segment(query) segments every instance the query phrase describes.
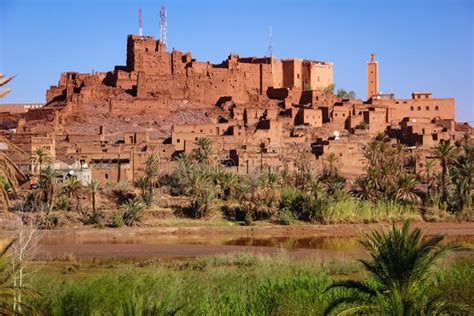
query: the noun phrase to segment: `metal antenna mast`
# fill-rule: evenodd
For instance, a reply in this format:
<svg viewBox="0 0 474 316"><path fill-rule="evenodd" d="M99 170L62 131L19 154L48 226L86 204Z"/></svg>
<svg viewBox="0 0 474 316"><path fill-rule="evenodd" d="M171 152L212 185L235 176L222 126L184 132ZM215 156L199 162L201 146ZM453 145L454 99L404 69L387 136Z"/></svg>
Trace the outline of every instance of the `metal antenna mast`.
<svg viewBox="0 0 474 316"><path fill-rule="evenodd" d="M268 53L268 57L272 58L273 57L273 53L272 36L272 28L270 25L269 30L269 35L268 50L267 55Z"/></svg>
<svg viewBox="0 0 474 316"><path fill-rule="evenodd" d="M167 11L165 6L163 5L162 4L160 11L160 40L162 44L166 47L167 43Z"/></svg>
<svg viewBox="0 0 474 316"><path fill-rule="evenodd" d="M139 32L139 36L143 36L142 25L142 11L141 6L138 10L138 20Z"/></svg>

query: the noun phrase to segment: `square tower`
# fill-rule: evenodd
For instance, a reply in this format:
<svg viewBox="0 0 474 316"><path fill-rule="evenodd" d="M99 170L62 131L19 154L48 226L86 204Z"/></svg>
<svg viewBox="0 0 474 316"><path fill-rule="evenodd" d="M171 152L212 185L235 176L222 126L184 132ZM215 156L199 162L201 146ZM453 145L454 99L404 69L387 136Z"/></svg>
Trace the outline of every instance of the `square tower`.
<svg viewBox="0 0 474 316"><path fill-rule="evenodd" d="M378 63L375 59L375 55L371 54L370 60L367 64L367 98L369 99L373 96L378 94L379 93L378 86Z"/></svg>

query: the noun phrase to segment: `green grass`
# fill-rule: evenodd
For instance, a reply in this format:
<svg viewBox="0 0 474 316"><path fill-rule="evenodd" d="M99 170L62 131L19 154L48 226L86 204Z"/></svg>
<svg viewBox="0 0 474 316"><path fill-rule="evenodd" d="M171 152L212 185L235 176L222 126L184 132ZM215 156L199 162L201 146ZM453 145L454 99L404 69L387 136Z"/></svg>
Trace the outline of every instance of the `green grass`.
<svg viewBox="0 0 474 316"><path fill-rule="evenodd" d="M422 219L419 210L412 206L406 206L396 202L380 200L375 203L373 203L353 197L348 197L338 201L331 201L323 211L324 224L349 223L372 223L398 221L403 221L407 219L415 221L421 221Z"/></svg>
<svg viewBox="0 0 474 316"><path fill-rule="evenodd" d="M359 278L364 276L360 264L353 260L324 262L320 261L295 261L284 255L277 257L254 256L245 254L199 258L182 261L144 263L132 265L80 266L75 270L65 272L64 268L57 266L46 273L38 274L31 283L43 294L32 303L46 315L165 315L177 311L179 315L321 315L328 302L342 293L337 291L324 292L324 289L336 279ZM446 271L439 274L439 290L449 298L471 304L470 298L474 297L474 276L473 267L474 257L460 261Z"/></svg>

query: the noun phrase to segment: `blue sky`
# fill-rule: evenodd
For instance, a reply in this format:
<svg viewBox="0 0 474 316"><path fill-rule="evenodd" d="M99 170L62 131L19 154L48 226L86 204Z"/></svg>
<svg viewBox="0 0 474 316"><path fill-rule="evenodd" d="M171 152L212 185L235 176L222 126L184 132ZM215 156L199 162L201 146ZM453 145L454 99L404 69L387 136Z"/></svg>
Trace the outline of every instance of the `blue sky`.
<svg viewBox="0 0 474 316"><path fill-rule="evenodd" d="M380 88L381 92L394 92L399 98L409 98L412 91L432 91L434 97L456 97L456 118L460 121L474 121L473 79L474 21L474 1L468 0L384 0L256 1L167 1L163 3L168 8L168 47L191 52L196 59L217 62L224 60L231 51L244 56L261 56L267 54L269 25L273 30L273 52L276 57L297 57L334 62L336 87L355 91L359 97L366 98L366 63L371 53L375 53L379 64ZM68 71L91 72L112 70L115 65L124 64L126 55L126 34L137 33L137 8L142 6L144 34L159 36L159 10L162 2L158 0L0 0L0 73L17 74L17 78L9 85L14 91L1 102L44 102L46 88L57 83L61 72Z"/></svg>

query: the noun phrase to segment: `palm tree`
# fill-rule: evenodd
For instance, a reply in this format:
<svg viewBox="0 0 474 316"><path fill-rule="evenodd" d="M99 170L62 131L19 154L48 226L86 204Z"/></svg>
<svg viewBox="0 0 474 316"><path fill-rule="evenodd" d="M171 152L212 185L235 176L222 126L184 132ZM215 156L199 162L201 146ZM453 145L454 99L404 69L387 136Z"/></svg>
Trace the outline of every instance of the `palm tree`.
<svg viewBox="0 0 474 316"><path fill-rule="evenodd" d="M156 184L156 179L159 173L158 162L158 157L153 154L148 156L145 164L146 164L145 172L147 181L148 181L148 187L149 193L152 197L153 191L153 189Z"/></svg>
<svg viewBox="0 0 474 316"><path fill-rule="evenodd" d="M185 194L191 197L191 208L193 212L194 217L199 218L205 216L209 209L209 205L211 201L215 195L215 186L208 171L204 168L197 167L192 169L191 168L191 172L185 183Z"/></svg>
<svg viewBox="0 0 474 316"><path fill-rule="evenodd" d="M327 308L325 312L327 314L337 310L339 314L414 315L435 315L455 312L463 307L454 303L443 300L431 292L433 288L434 269L441 260L452 251L464 249L457 245L439 246L444 236L438 235L425 239L420 229L416 229L410 232L410 222L406 221L401 230L394 226L387 232L380 232L374 231L363 236L360 242L369 253L370 259L360 261L371 277L365 281L355 281L351 280L336 282L330 286L327 290L339 288L349 290L342 296L335 299Z"/></svg>
<svg viewBox="0 0 474 316"><path fill-rule="evenodd" d="M145 193L149 186L149 182L146 176L141 176L143 177L139 177L135 182L135 187L137 187L139 188L141 193L140 194L142 198L142 200L145 195Z"/></svg>
<svg viewBox="0 0 474 316"><path fill-rule="evenodd" d="M327 168L326 172L330 174L331 175L335 175L337 174L337 170L336 165L337 164L339 160L339 156L336 153L332 152L328 154L327 154L324 160L326 161L328 165Z"/></svg>
<svg viewBox="0 0 474 316"><path fill-rule="evenodd" d="M442 201L446 203L447 197L446 183L447 177L447 172L449 163L455 158L457 154L457 150L455 146L454 146L448 142L440 142L434 149L434 153L437 158L440 159L442 169L441 176Z"/></svg>
<svg viewBox="0 0 474 316"><path fill-rule="evenodd" d="M99 182L96 180L92 180L87 186L91 194L91 197L92 209L95 213L96 209L96 195L99 189Z"/></svg>
<svg viewBox="0 0 474 316"><path fill-rule="evenodd" d="M4 75L0 73L0 87L2 87L11 81L15 76L13 76L5 78L5 76ZM11 89L8 89L7 87L7 89L0 91L0 98L5 96L6 95L11 92Z"/></svg>
<svg viewBox="0 0 474 316"><path fill-rule="evenodd" d="M14 192L16 192L20 181L26 181L26 177L23 173L9 157L9 152L0 151L0 177L4 182L8 186L0 185L0 204L5 205L4 211L6 212L10 206L8 192L7 188ZM0 136L0 142L7 144L7 146L13 148L13 150L18 150L6 139Z"/></svg>
<svg viewBox="0 0 474 316"><path fill-rule="evenodd" d="M66 195L69 199L75 198L76 201L75 208L77 211L79 208L79 197L82 187L82 182L76 177L68 177L66 181L65 185L62 189L62 193Z"/></svg>
<svg viewBox="0 0 474 316"><path fill-rule="evenodd" d="M202 163L209 164L213 155L213 151L212 142L209 138L205 137L201 137L196 140L195 144L198 147L193 150L193 157L198 163Z"/></svg>
<svg viewBox="0 0 474 316"><path fill-rule="evenodd" d="M12 247L15 241L10 241L0 249L0 315L21 315L36 314L36 310L31 306L25 303L25 298L36 296L37 292L25 286L15 286L13 280L15 271L9 268L10 257L8 254L9 249ZM22 297L23 299L19 301L18 297Z"/></svg>
<svg viewBox="0 0 474 316"><path fill-rule="evenodd" d="M142 211L145 207L142 202L139 198L135 198L129 200L122 206L124 223L128 226L132 226L134 225L141 220L141 213Z"/></svg>
<svg viewBox="0 0 474 316"><path fill-rule="evenodd" d="M404 173L399 177L397 185L398 189L395 193L395 200L402 202L413 204L418 204L421 200L420 196L417 193L416 186L418 185L418 181L414 175L408 173Z"/></svg>
<svg viewBox="0 0 474 316"><path fill-rule="evenodd" d="M52 203L54 195L55 185L56 178L58 175L53 166L49 165L41 171L39 185L43 203L46 205L49 210L52 206Z"/></svg>
<svg viewBox="0 0 474 316"><path fill-rule="evenodd" d="M53 163L53 159L49 151L46 147L39 147L35 150L34 150L30 158L30 161L33 166L38 166L38 174L42 175L41 174L42 172L42 168L44 165L48 165Z"/></svg>

